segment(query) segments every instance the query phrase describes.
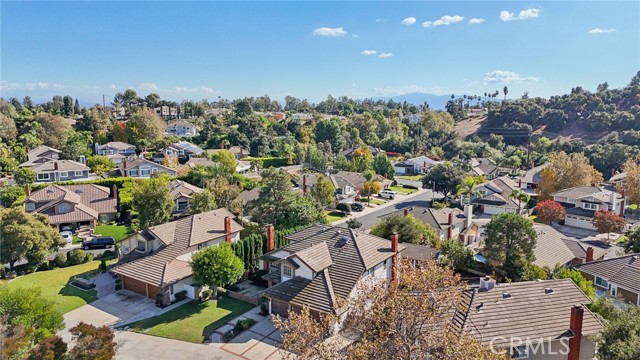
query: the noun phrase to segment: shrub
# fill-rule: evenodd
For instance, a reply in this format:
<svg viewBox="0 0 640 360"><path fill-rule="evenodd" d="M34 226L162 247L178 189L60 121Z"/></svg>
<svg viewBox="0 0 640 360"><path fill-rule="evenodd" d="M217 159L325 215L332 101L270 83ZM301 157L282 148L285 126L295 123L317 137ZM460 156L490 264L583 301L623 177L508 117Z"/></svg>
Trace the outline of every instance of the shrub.
<svg viewBox="0 0 640 360"><path fill-rule="evenodd" d="M186 291L181 291L174 294L176 301L180 301L185 299L187 296L187 295Z"/></svg>
<svg viewBox="0 0 640 360"><path fill-rule="evenodd" d="M344 212L349 213L351 212L351 207L349 204L343 203L339 203L336 207L336 209Z"/></svg>
<svg viewBox="0 0 640 360"><path fill-rule="evenodd" d="M84 258L84 263L87 263L93 261L94 257L95 256L91 253L86 253L85 260Z"/></svg>
<svg viewBox="0 0 640 360"><path fill-rule="evenodd" d="M66 267L67 265L67 254L62 252L58 252L60 253L57 253L54 259L55 264L59 267Z"/></svg>
<svg viewBox="0 0 640 360"><path fill-rule="evenodd" d="M155 304L159 306L162 306L163 304L164 297L162 293L160 293L156 295Z"/></svg>
<svg viewBox="0 0 640 360"><path fill-rule="evenodd" d="M201 295L203 299L207 299L210 298L213 292L211 289L203 290Z"/></svg>
<svg viewBox="0 0 640 360"><path fill-rule="evenodd" d="M116 257L116 255L115 251L111 250L105 250L101 255L100 257L107 260L112 259Z"/></svg>
<svg viewBox="0 0 640 360"><path fill-rule="evenodd" d="M248 318L250 319L241 320L237 321L235 326L234 329L234 330L239 331L244 331L248 329L256 323L255 320Z"/></svg>
<svg viewBox="0 0 640 360"><path fill-rule="evenodd" d="M265 280L261 277L267 274L267 270L261 269L256 272L250 279L254 285L263 287L267 285L267 280Z"/></svg>
<svg viewBox="0 0 640 360"><path fill-rule="evenodd" d="M115 287L115 291L118 291L122 289L122 285L120 283L116 283Z"/></svg>
<svg viewBox="0 0 640 360"><path fill-rule="evenodd" d="M89 254L88 254L84 251L81 249L74 249L70 251L69 251L67 255L67 262L69 266L72 266L80 264L85 263L87 258ZM93 258L93 255L91 255L91 258Z"/></svg>
<svg viewBox="0 0 640 360"><path fill-rule="evenodd" d="M265 302L260 303L261 315L265 316L268 315L268 310L267 303Z"/></svg>
<svg viewBox="0 0 640 360"><path fill-rule="evenodd" d="M99 267L100 271L104 273L105 272L106 272L107 267L106 262L104 258L105 257L101 258L101 261Z"/></svg>

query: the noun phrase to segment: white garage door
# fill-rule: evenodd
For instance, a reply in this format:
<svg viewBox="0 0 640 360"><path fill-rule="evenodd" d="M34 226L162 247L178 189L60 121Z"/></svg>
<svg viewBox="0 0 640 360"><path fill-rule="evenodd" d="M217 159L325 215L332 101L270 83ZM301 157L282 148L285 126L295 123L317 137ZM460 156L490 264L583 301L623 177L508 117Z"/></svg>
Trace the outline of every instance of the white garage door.
<svg viewBox="0 0 640 360"><path fill-rule="evenodd" d="M586 219L574 216L566 216L565 221L565 225L576 227L580 228L593 230L595 229L590 219Z"/></svg>

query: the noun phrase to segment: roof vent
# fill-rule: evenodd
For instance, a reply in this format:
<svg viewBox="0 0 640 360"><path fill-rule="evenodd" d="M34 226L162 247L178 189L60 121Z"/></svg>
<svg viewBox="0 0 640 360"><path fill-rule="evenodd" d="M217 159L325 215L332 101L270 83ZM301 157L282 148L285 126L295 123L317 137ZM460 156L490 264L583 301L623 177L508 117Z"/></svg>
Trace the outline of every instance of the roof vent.
<svg viewBox="0 0 640 360"><path fill-rule="evenodd" d="M82 189L77 189L76 188L75 193L84 193L84 190Z"/></svg>
<svg viewBox="0 0 640 360"><path fill-rule="evenodd" d="M502 294L502 298L504 299L508 299L512 297L510 293L506 292L503 292Z"/></svg>
<svg viewBox="0 0 640 360"><path fill-rule="evenodd" d="M484 305L484 302L481 302L480 304L476 306L476 310L479 312L480 312Z"/></svg>
<svg viewBox="0 0 640 360"><path fill-rule="evenodd" d="M547 294L553 294L554 292L555 291L551 288L549 287L544 289L546 295Z"/></svg>
<svg viewBox="0 0 640 360"><path fill-rule="evenodd" d="M52 193L55 191L51 188L48 188L47 191L48 193Z"/></svg>
<svg viewBox="0 0 640 360"><path fill-rule="evenodd" d="M337 247L341 248L349 242L350 238L349 236L341 236L336 244Z"/></svg>

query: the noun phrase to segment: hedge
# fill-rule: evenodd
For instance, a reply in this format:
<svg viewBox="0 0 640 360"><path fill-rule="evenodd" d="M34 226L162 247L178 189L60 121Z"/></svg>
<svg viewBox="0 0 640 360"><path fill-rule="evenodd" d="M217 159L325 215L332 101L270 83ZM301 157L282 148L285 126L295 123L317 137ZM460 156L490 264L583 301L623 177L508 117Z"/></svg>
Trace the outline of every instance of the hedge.
<svg viewBox="0 0 640 360"><path fill-rule="evenodd" d="M258 258L267 252L267 238L266 231L265 232L251 234L232 244L232 248L237 256L243 261L245 270L250 272L258 268ZM285 237L290 234L299 230L304 227L295 227L295 228L276 230L275 233L275 249L288 245L288 241Z"/></svg>
<svg viewBox="0 0 640 360"><path fill-rule="evenodd" d="M247 161L249 162L253 160L258 160L262 162L262 167L264 168L275 167L279 167L290 166L288 158L270 157L247 157L242 159L243 161Z"/></svg>

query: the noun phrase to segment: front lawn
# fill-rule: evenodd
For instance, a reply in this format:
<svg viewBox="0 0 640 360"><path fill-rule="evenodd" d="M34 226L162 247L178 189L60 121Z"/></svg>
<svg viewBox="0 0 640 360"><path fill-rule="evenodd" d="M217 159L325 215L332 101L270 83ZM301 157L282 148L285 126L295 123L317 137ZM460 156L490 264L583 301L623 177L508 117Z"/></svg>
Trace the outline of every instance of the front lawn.
<svg viewBox="0 0 640 360"><path fill-rule="evenodd" d="M422 179L425 175L417 174L419 175L406 175L398 176L398 178L408 180L417 181L421 181Z"/></svg>
<svg viewBox="0 0 640 360"><path fill-rule="evenodd" d="M92 290L84 291L68 284L75 276L79 276L92 270L98 269L100 261L94 261L89 263L51 270L32 273L15 279L6 286L16 288L21 287L25 288L34 287L40 287L44 296L57 302L57 307L63 314L98 299L96 290Z"/></svg>
<svg viewBox="0 0 640 360"><path fill-rule="evenodd" d="M161 315L147 319L128 325L129 329L151 335L195 343L203 343L218 328L224 325L228 322L253 308L254 305L231 298L222 298L220 301L212 300L204 302L196 301L191 301Z"/></svg>
<svg viewBox="0 0 640 360"><path fill-rule="evenodd" d="M345 216L345 214L339 211L335 211L325 210L324 212L325 218L329 224L330 223L343 219Z"/></svg>
<svg viewBox="0 0 640 360"><path fill-rule="evenodd" d="M105 237L110 236L114 238L116 242L117 242L127 237L131 232L128 226L122 225L99 225L101 226L96 226L95 233Z"/></svg>
<svg viewBox="0 0 640 360"><path fill-rule="evenodd" d="M415 189L405 188L401 186L392 186L391 185L390 190L397 192L397 193L406 195L411 194L417 192L417 190Z"/></svg>

